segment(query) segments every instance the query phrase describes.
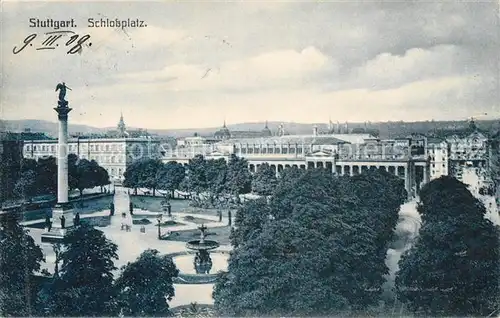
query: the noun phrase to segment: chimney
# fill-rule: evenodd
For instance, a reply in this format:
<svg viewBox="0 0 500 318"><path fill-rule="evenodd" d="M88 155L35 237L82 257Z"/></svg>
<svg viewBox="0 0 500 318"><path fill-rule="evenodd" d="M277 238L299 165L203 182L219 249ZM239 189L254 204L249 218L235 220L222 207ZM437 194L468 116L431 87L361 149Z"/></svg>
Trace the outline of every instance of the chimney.
<svg viewBox="0 0 500 318"><path fill-rule="evenodd" d="M317 125L314 125L313 130L313 136L317 136L318 134L318 129Z"/></svg>

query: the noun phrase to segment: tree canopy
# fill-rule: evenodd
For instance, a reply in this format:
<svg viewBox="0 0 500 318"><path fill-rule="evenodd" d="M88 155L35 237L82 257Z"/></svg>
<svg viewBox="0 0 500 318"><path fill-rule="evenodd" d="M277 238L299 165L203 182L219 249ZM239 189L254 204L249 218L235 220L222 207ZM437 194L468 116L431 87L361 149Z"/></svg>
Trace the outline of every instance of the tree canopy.
<svg viewBox="0 0 500 318"><path fill-rule="evenodd" d="M124 186L136 189L140 187L151 189L154 196L157 189L162 189L172 191L172 194L175 189L179 188L185 174L183 166L174 162L170 162L164 165L160 160L152 159L142 159L134 162L128 166L124 174L125 179L124 182Z"/></svg>
<svg viewBox="0 0 500 318"><path fill-rule="evenodd" d="M427 184L420 193L421 202L418 208L423 221L417 242L402 257L399 263L400 268L396 278L396 287L399 299L406 304L411 311L425 315L468 316L486 316L499 309L500 289L500 241L500 230L484 217L486 210L482 203L472 195L464 184L452 177L444 176Z"/></svg>
<svg viewBox="0 0 500 318"><path fill-rule="evenodd" d="M40 270L40 263L45 260L41 249L27 232L18 222L16 217L11 214L5 214L0 216L0 311L3 316L28 316L34 313L36 289L35 283L33 275Z"/></svg>
<svg viewBox="0 0 500 318"><path fill-rule="evenodd" d="M122 271L115 284L119 294L119 302L122 314L126 316L166 316L170 314L167 300L171 300L175 293L172 278L177 276L179 272L171 258L164 255L160 255L157 250L148 249L141 254L135 262L130 262L122 268Z"/></svg>
<svg viewBox="0 0 500 318"><path fill-rule="evenodd" d="M183 165L179 163L170 161L165 164L158 170L157 174L158 184L158 188L161 189L167 190L171 192L171 197L174 197L174 191L180 188L181 184L184 179L186 174L185 169Z"/></svg>
<svg viewBox="0 0 500 318"><path fill-rule="evenodd" d="M272 194L277 184L277 179L275 171L271 167L268 163L263 163L258 167L256 172L253 177L252 184L252 191L260 195L268 196Z"/></svg>
<svg viewBox="0 0 500 318"><path fill-rule="evenodd" d="M365 173L357 178L337 177L322 169L303 171L291 168L284 172L270 201L263 199L245 203L238 211L232 236L232 242L235 247L229 261L228 272L221 274L214 290L215 307L222 315L272 315L335 315L360 312L365 313L378 304L385 275L388 271L385 261L385 254L397 221L399 207L404 201L404 186L394 176L380 172ZM388 225L372 220L380 216Z"/></svg>
<svg viewBox="0 0 500 318"><path fill-rule="evenodd" d="M59 270L59 274L49 286L43 291L42 296L51 315L74 316L108 316L114 314L117 308L116 293L113 287L113 280L114 260L118 259L117 250L117 245L107 239L101 231L83 223L77 227L70 229L64 238L63 243L64 247L60 255L62 264Z"/></svg>

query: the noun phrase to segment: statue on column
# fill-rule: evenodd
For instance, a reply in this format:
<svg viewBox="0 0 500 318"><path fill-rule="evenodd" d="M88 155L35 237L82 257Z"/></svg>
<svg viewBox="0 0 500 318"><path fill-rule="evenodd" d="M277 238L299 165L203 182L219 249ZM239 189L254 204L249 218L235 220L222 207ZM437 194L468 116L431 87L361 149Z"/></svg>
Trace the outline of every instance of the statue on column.
<svg viewBox="0 0 500 318"><path fill-rule="evenodd" d="M71 90L71 88L67 87L64 81L63 83L61 83L57 84L55 91L57 92L59 89L59 95L58 106L61 107L68 107L68 102L65 100L66 92L67 89Z"/></svg>

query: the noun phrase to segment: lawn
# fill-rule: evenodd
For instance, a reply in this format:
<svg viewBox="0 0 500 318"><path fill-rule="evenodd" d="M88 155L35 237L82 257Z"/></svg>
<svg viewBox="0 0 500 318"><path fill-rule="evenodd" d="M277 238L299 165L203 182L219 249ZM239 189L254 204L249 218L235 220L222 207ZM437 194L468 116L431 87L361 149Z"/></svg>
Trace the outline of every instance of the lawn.
<svg viewBox="0 0 500 318"><path fill-rule="evenodd" d="M82 215L94 213L94 212L103 210L108 209L113 199L112 195L106 197L90 198L81 202L77 201L72 201L73 205L73 214L76 214L78 212ZM51 215L52 211L52 206L23 212L20 221L28 221L40 219L45 219L46 215Z"/></svg>
<svg viewBox="0 0 500 318"><path fill-rule="evenodd" d="M85 223L93 226L100 227L105 227L110 225L110 216L96 216L94 217L90 217L82 218L80 219L81 223ZM38 223L31 224L24 226L28 228L33 228L44 229L46 225L45 222L40 222Z"/></svg>
<svg viewBox="0 0 500 318"><path fill-rule="evenodd" d="M162 209L161 202L165 199L160 196L155 197L149 196L137 196L131 195L131 200L133 203L135 208L134 211L138 214L140 214L140 208L148 211L162 213ZM177 199L175 200L170 200L172 212L183 213L198 214L214 216L218 216L218 210L216 209L195 208L190 206L190 200L183 200ZM223 211L223 215L227 217L227 211ZM235 210L232 213L233 218L235 215Z"/></svg>
<svg viewBox="0 0 500 318"><path fill-rule="evenodd" d="M156 197L148 196L137 196L131 195L130 197L131 201L134 205L134 211L140 213L140 208L148 211L161 213L163 210L161 204L164 198L160 196ZM172 212L178 212L188 207L190 200L170 200Z"/></svg>

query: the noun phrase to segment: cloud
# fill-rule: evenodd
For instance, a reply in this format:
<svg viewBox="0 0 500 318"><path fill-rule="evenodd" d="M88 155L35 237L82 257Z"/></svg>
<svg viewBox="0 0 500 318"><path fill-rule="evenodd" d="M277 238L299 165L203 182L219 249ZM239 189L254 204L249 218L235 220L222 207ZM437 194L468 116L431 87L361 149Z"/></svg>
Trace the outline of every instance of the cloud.
<svg viewBox="0 0 500 318"><path fill-rule="evenodd" d="M5 118L36 118L54 120L54 114L46 110L55 102L54 85L63 79L73 90L68 96L74 108L71 120L98 126L115 125L120 111L124 112L128 124L135 126L164 128L220 125L224 116L231 122L265 120L326 121L329 116L337 120L401 120L468 117L478 112L498 109L500 33L498 27L498 3L488 2L290 2L253 2L152 2L145 6L141 3L93 2L87 6L71 2L46 3L36 9L36 16L63 19L74 17L80 28L77 32L91 34L93 45L77 55L67 55L64 47L53 52L28 50L14 56L11 49L33 31L26 21L35 14L28 3L4 7L2 26L2 89L0 114ZM142 18L149 26L141 29L85 28L88 17Z"/></svg>
<svg viewBox="0 0 500 318"><path fill-rule="evenodd" d="M118 75L119 79L143 81L165 80L165 88L176 91L205 90L244 89L280 86L284 83L295 85L324 70L332 62L329 58L317 49L313 47L307 47L300 51L290 50L283 50L268 52L244 59L227 61L220 64L209 65L177 64L169 65L160 71L140 72Z"/></svg>
<svg viewBox="0 0 500 318"><path fill-rule="evenodd" d="M460 75L474 74L475 69L472 64L470 52L468 52L462 48L452 45L440 45L429 49L417 48L408 49L403 55L398 55L385 52L378 55L352 71L352 76L359 85L375 88L391 87L422 80Z"/></svg>

